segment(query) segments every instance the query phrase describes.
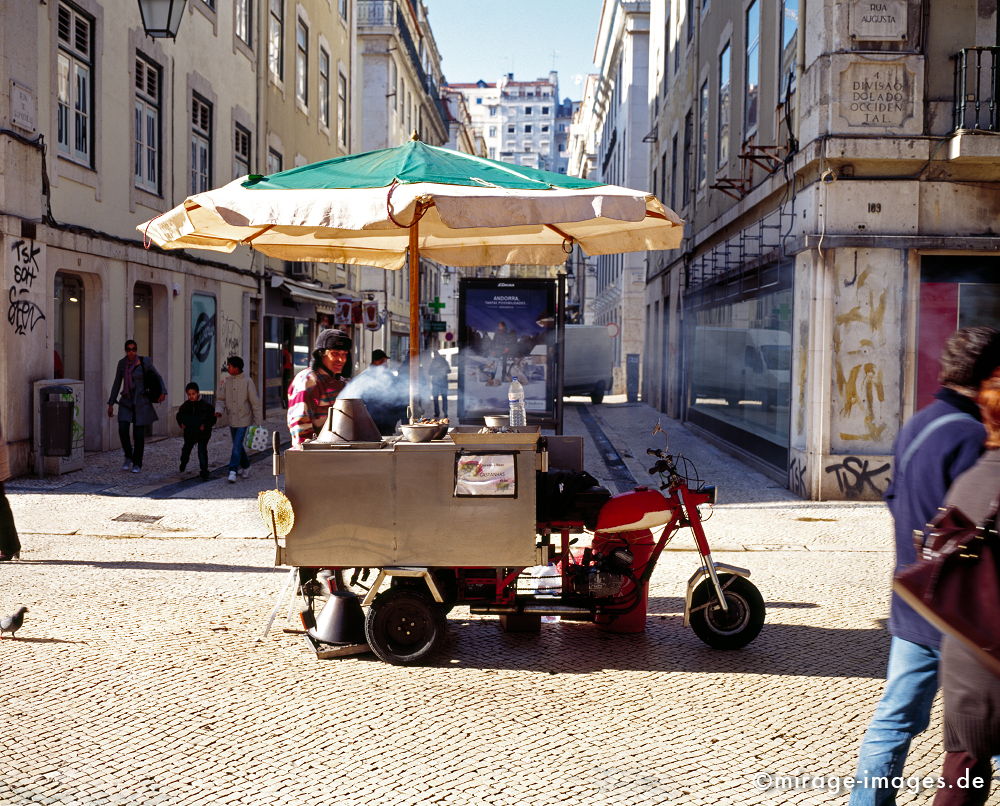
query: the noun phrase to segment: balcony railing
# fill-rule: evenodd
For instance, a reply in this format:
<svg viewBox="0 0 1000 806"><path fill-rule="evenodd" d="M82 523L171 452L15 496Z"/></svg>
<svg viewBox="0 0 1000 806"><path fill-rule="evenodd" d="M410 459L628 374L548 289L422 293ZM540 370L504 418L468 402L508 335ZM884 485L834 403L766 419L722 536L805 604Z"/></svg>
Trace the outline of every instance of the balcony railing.
<svg viewBox="0 0 1000 806"><path fill-rule="evenodd" d="M385 25L393 25L395 21L395 0L359 0L357 4L357 23L361 26L368 25L372 26Z"/></svg>
<svg viewBox="0 0 1000 806"><path fill-rule="evenodd" d="M953 129L1000 131L1000 118L998 114L998 80L997 71L1000 46L982 46L962 49L953 58L955 62L955 80Z"/></svg>

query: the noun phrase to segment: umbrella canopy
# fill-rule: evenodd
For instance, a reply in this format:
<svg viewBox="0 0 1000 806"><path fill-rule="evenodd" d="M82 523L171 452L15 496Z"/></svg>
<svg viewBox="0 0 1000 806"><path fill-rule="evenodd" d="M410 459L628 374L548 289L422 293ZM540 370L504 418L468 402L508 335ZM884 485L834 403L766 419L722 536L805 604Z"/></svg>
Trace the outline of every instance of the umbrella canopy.
<svg viewBox="0 0 1000 806"><path fill-rule="evenodd" d="M575 243L588 255L678 248L684 223L652 194L490 160L422 143L415 138L401 146L319 162L267 176L250 175L215 190L195 194L171 210L137 227L148 240L165 249L198 248L230 253L243 243L269 256L290 261L334 262L400 269L407 261L418 268L420 256L451 266L484 266L509 264L562 265ZM419 323L419 271L410 271L410 387L411 407L418 383Z"/></svg>
<svg viewBox="0 0 1000 806"><path fill-rule="evenodd" d="M267 255L284 260L352 263L398 269L404 266L411 226L419 220L419 254L444 265L471 266L510 264L555 265L562 263L574 242L588 255L677 248L682 236L682 221L651 194L554 173L506 164L411 140L402 146L319 162L264 177L251 175L217 189L193 195L176 207L136 228L163 249L196 248L228 252L245 243Z"/></svg>

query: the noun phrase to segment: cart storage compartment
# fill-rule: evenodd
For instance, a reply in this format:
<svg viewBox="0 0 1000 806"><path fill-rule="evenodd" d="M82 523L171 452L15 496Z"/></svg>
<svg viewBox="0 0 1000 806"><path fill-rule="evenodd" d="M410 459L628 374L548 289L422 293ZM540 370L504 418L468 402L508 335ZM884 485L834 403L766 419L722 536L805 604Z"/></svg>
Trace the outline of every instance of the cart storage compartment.
<svg viewBox="0 0 1000 806"><path fill-rule="evenodd" d="M399 443L387 449L331 448L327 450L288 450L284 455L287 495L294 510L295 524L285 541L282 563L298 567L473 566L513 567L533 565L535 558L535 446L513 451L516 467L516 497L454 497L456 457L464 453L511 453L511 446L468 445L465 450L453 444L421 444Z"/></svg>

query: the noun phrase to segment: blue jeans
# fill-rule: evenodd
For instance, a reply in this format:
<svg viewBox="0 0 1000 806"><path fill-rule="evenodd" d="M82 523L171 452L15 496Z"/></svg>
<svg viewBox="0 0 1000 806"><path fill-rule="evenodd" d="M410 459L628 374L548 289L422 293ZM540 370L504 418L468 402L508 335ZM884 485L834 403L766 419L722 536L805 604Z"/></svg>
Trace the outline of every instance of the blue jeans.
<svg viewBox="0 0 1000 806"><path fill-rule="evenodd" d="M847 806L894 806L898 787L887 784L881 786L873 778L890 778L902 776L905 761L912 739L928 726L930 711L937 688L940 650L893 637L891 641L886 684L883 694L861 743L855 784Z"/></svg>
<svg viewBox="0 0 1000 806"><path fill-rule="evenodd" d="M230 430L233 442L232 450L228 468L230 472L236 472L239 467L246 468L250 468L250 463L243 444L248 428L249 427L230 427Z"/></svg>

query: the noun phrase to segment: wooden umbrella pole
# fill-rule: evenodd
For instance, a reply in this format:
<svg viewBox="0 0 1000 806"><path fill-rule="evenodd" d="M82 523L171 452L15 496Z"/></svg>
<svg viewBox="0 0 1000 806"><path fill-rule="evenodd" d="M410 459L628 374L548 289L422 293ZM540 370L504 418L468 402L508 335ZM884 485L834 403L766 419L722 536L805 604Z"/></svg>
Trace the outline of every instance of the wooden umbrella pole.
<svg viewBox="0 0 1000 806"><path fill-rule="evenodd" d="M419 216L409 228L409 243L408 247L410 294L409 319L409 413L411 417L416 417L416 399L419 382L419 334L420 330L419 313L420 291L420 263L418 238Z"/></svg>

